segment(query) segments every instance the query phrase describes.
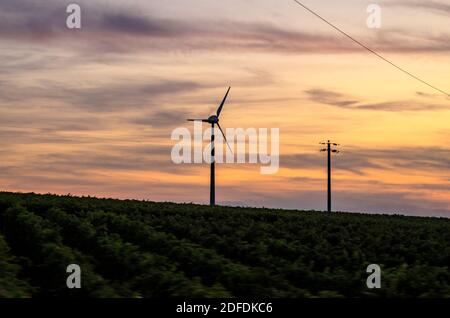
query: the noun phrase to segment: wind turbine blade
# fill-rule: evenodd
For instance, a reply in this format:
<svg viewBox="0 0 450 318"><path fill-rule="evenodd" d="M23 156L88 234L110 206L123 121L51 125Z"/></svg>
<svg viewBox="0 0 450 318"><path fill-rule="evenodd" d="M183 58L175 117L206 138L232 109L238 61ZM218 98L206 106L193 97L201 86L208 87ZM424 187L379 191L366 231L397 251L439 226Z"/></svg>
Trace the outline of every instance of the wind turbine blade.
<svg viewBox="0 0 450 318"><path fill-rule="evenodd" d="M233 152L233 151L230 146L222 129L219 123L217 123L218 127L221 132L224 139L227 145L231 152L232 154Z"/></svg>
<svg viewBox="0 0 450 318"><path fill-rule="evenodd" d="M205 119L187 119L187 121L199 121L206 122L209 120Z"/></svg>
<svg viewBox="0 0 450 318"><path fill-rule="evenodd" d="M228 95L231 88L232 87L229 87L219 107L217 110L217 117L219 117L221 112L226 100Z"/></svg>

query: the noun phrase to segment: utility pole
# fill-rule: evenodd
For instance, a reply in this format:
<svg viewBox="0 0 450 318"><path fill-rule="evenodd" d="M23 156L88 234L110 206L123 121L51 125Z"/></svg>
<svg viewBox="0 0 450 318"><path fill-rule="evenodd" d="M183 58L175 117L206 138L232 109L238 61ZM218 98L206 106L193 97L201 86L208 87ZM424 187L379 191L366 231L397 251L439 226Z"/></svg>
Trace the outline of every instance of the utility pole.
<svg viewBox="0 0 450 318"><path fill-rule="evenodd" d="M332 148L333 146L336 147L340 145L336 143L332 143L329 139L327 142L323 142L319 143L326 146L327 147L320 150L322 152L327 152L327 211L331 213L331 153L339 153L339 151L335 149Z"/></svg>

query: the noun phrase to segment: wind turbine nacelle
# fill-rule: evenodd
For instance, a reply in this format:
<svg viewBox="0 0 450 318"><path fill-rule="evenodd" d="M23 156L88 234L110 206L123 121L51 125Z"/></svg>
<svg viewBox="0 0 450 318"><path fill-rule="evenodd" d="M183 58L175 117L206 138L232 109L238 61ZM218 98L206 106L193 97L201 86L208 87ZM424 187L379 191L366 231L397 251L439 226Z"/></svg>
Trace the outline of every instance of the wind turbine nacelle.
<svg viewBox="0 0 450 318"><path fill-rule="evenodd" d="M213 115L209 117L207 121L209 122L207 123L214 124L215 124L219 122L219 120L218 116L214 115Z"/></svg>

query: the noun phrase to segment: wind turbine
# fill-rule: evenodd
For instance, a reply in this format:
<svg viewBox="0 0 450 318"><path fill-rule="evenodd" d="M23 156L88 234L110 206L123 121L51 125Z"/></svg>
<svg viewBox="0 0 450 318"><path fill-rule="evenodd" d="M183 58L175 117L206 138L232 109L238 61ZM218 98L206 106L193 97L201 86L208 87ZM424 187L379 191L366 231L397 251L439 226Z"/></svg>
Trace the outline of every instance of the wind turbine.
<svg viewBox="0 0 450 318"><path fill-rule="evenodd" d="M211 156L210 179L210 206L215 206L215 138L214 129L215 125L217 125L222 134L222 135L228 146L232 152L231 148L219 123L219 118L229 93L231 87L229 87L220 105L217 110L216 115L212 115L207 119L188 119L188 121L198 121L205 122L211 124Z"/></svg>

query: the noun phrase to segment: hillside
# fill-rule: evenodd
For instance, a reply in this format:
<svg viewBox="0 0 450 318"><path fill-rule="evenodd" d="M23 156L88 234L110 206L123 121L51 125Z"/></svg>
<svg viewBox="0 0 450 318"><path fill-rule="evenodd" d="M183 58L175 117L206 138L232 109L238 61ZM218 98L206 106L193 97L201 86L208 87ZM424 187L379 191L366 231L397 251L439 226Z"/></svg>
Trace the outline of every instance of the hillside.
<svg viewBox="0 0 450 318"><path fill-rule="evenodd" d="M218 297L241 296L294 297L450 297L450 220L446 219L398 216L311 212L222 207L213 208L189 204L160 203L47 195L21 194L1 192L0 197L0 297L42 297L49 296L82 297ZM377 290L366 288L366 267L373 262L382 267L382 288ZM82 267L82 288L70 290L66 286L66 267L74 262Z"/></svg>

